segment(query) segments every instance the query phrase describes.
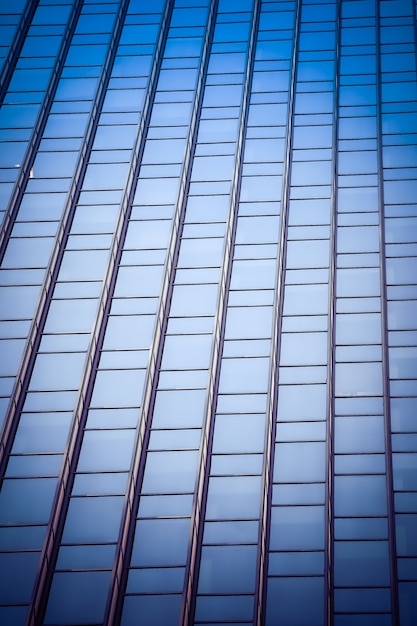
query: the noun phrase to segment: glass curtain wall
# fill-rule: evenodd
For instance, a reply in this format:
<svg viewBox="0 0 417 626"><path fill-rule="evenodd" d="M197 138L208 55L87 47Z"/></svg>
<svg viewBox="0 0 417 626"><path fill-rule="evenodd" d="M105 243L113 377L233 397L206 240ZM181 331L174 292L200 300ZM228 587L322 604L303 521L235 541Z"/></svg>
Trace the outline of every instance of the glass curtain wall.
<svg viewBox="0 0 417 626"><path fill-rule="evenodd" d="M0 620L10 626L414 626L417 620L417 29L415 0L18 0L0 3Z"/></svg>

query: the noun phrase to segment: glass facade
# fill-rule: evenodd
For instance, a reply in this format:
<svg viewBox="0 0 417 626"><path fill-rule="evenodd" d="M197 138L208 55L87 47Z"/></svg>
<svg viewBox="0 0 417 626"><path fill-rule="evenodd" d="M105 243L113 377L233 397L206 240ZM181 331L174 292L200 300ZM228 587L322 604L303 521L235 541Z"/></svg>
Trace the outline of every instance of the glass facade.
<svg viewBox="0 0 417 626"><path fill-rule="evenodd" d="M417 623L417 35L415 0L2 0L0 10L0 621L6 626L412 626Z"/></svg>

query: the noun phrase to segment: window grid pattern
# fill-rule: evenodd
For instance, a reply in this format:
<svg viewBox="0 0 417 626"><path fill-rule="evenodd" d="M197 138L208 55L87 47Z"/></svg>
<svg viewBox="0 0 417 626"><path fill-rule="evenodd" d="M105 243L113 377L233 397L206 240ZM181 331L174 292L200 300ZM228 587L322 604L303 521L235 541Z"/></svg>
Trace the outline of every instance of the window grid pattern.
<svg viewBox="0 0 417 626"><path fill-rule="evenodd" d="M167 323L166 312L172 290L174 264L177 258L184 217L185 195L191 172L191 157L194 150L208 47L210 41L214 14L213 3L206 2L196 4L189 20L181 2L176 2L174 9L164 55L158 91L156 95L148 140L145 146L144 162L146 166L140 173L135 197L136 231L149 225L151 229L158 224L165 224L166 255L165 278L160 290L162 294L157 310L156 328L150 351L150 366L144 388L142 414L129 482L129 491L131 498L124 523L126 539L119 549L121 576L118 612L122 610L120 602L123 598L123 590L127 594L122 617L128 624L132 620L135 609L135 602L142 606L144 614L149 620L155 609L155 619L169 619L178 619L181 604L178 594L178 583L173 583L181 573L181 568L151 569L158 563L151 563L150 577L153 581L148 589L154 597L144 598L141 578L142 570L129 570L129 557L124 556L131 554L130 563L135 560L135 530L137 526L139 490L148 456L146 451L168 450L170 446L162 443L154 445L149 437L158 373L160 366ZM168 189L169 197L158 197L156 174L159 168L160 175L170 183L173 169L179 172L178 186ZM166 144L168 148L165 158L160 162L156 157L158 147ZM179 41L183 36L186 43L185 55L180 61L178 57ZM164 589L162 582L165 570L175 588ZM167 104L170 100L178 114L171 119L167 112ZM176 81L177 91L171 95L167 93L169 80ZM152 216L153 197L158 204ZM159 595L166 590L171 591L171 596ZM158 499L151 496L147 501L151 504ZM135 236L132 231L129 242L131 246ZM177 452L181 449L178 441L174 447ZM156 470L153 457L150 462ZM191 36L194 32L199 38Z"/></svg>
<svg viewBox="0 0 417 626"><path fill-rule="evenodd" d="M414 226L417 215L416 195L417 141L414 120L417 116L416 93L416 6L412 1L402 3L400 12L388 2L382 2L380 8L380 35L382 151L384 205L387 324L388 328L389 388L391 403L391 435L398 584L400 624L412 624L417 612L416 594L417 586L417 547L415 541L417 486L416 480L417 450L414 444L416 429L412 416L417 394L417 360L416 319L413 313L416 307L417 289L416 269L417 255L417 240Z"/></svg>
<svg viewBox="0 0 417 626"><path fill-rule="evenodd" d="M385 367L382 346L384 322L381 305L381 236L377 130L378 120L376 73L376 41L377 21L376 6L345 5L341 14L341 38L338 141L338 192L337 201L336 266L334 468L334 617L342 623L350 619L391 624L393 619L391 599L389 521L387 486L388 481L383 389ZM356 69L356 58L363 60L360 71ZM361 277L361 284L357 285L354 275ZM355 432L355 425L359 422L361 427Z"/></svg>
<svg viewBox="0 0 417 626"><path fill-rule="evenodd" d="M2 141L7 141L12 148L2 153L0 190L1 194L0 217L0 251L3 258L4 247L10 234L23 191L33 173L32 169L33 163L57 87L57 84L82 4L81 0L69 1L53 5L47 0L41 0L37 7L22 50L4 96L0 119Z"/></svg>
<svg viewBox="0 0 417 626"><path fill-rule="evenodd" d="M149 219L156 208L153 202L154 196L143 197L144 205L137 207L135 200L121 259L115 294L104 340L98 372L93 389L83 442L68 515L75 506L81 507L77 519L84 518L91 525L95 513L100 514L100 506L111 506L114 524L108 532L112 534L112 543L117 540L119 522L123 507L123 492L129 467L138 409L140 405L146 364L152 341L152 332L160 287L154 283L155 268L162 277L161 259L166 254L169 241L169 230L164 228L163 237L149 229ZM59 556L68 552L68 534L72 530L67 518L57 564L61 571L55 574L45 620L49 622L62 610L59 600L61 585L70 584L70 592L77 594L77 580L85 579L82 597L89 597L89 588L94 588L100 576L104 581L101 598L90 610L100 614L106 599L108 585L99 569L99 561L94 566L94 553L100 561L100 545L91 545L92 537L86 537L85 555L90 551L90 572L81 572L77 577L75 572L63 572ZM101 463L106 463L104 447L106 437L109 442L117 438L121 445L119 462L108 467L119 481L116 493L121 491L121 496L115 499L101 494L102 488L97 482L104 467L87 466L93 454L101 456ZM146 256L150 257L147 264L148 276L145 284L146 274L142 276L140 293L133 298L125 291L130 288L122 270L134 270ZM156 132L175 132L177 128L165 128L160 107L153 107L148 134L154 126ZM161 67L155 100L165 98L167 94L166 82L167 74ZM139 181L156 184L156 179L145 165L146 144ZM115 387L107 387L100 378L108 374L110 369L114 375L121 374L120 383ZM133 251L132 241L137 235L137 225L143 226L142 250ZM127 325L128 335L123 339L112 322ZM189 83L189 70L179 67L178 78L185 78ZM167 207L162 200L160 211L163 215L172 214L172 207ZM72 601L70 597L59 621L68 619L67 611ZM172 27L172 39L177 39L179 26ZM176 160L181 162L186 141L185 136L180 154ZM77 487L81 480L85 483L84 491L78 492ZM184 94L192 101L195 93L184 90ZM144 220L138 224L134 217L135 211ZM198 59L190 59L191 65L199 67ZM132 330L137 339L132 345ZM188 132L183 122L181 132ZM172 22L177 18L174 11ZM119 424L122 416L124 423Z"/></svg>
<svg viewBox="0 0 417 626"><path fill-rule="evenodd" d="M61 293L67 289L83 287L82 276L69 277L70 269L65 266L65 253L60 273L61 283L60 312L53 314L54 302L50 316L54 321L43 336L37 336L39 348L35 360L29 361L34 367L26 397L24 384L19 397L24 401L21 421L13 420L11 424L17 430L4 476L2 498L2 504L7 511L7 517L3 522L9 527L2 529L4 534L14 532L15 538L9 545L15 545L14 552L9 552L7 558L16 576L21 576L14 562L30 560L31 567L25 570L25 583L22 587L20 602L28 603L36 569L36 564L47 528L69 427L71 423L70 418L77 387L77 368L80 376L85 355L85 339L78 328L77 311L72 300L67 306L71 307L73 328L58 328L65 318L65 305L69 294ZM105 93L100 77L107 52L111 39L113 26L118 9L118 4L107 4L104 10L87 2L81 12L58 87L49 120L53 126L56 117L65 116L65 111L72 108L74 99L73 84L82 73L79 56L85 54L84 47L95 43L97 22L102 19L103 24L99 48L101 65L97 65L97 58L92 54L86 62L92 76L88 94L80 93L79 108L86 111L84 118L85 126L90 113L90 133L94 128L94 109L96 94ZM59 177L60 168L54 172L53 164L57 158L56 150L65 146L65 139L60 137L60 146L49 140L47 125L43 145L45 152L39 151L36 159L43 157L46 161L31 181L35 187L24 193L29 196L40 191L36 187L50 191L53 197L57 184L64 199L71 185L76 185L71 168L65 178ZM10 489L15 493L21 489L31 494L33 501L37 503L36 512L29 509L23 513L10 497ZM22 248L17 257L22 256L22 266L17 268L24 274L26 268L39 263L39 249L29 247L25 256ZM49 247L43 261L48 273L46 280L52 282L55 272L54 263L46 261L55 238L40 237L39 242ZM60 222L56 220L54 226L59 226L61 239L66 235L68 219ZM47 423L53 424L58 438L46 439ZM46 383L44 376L54 369L58 377ZM39 436L38 441L31 441L27 434L35 429ZM56 255L58 268L64 249L61 245ZM94 302L80 300L80 306L93 305L90 315L94 310ZM77 151L69 150L73 165L78 155ZM71 200L73 196L69 192L68 213L72 211ZM40 313L45 323L46 305ZM39 325L34 324L34 333L39 333ZM37 527L37 534L31 531L35 523ZM8 246L4 261L7 267ZM61 271L68 273L66 278L61 276ZM85 310L81 316L86 324ZM62 131L61 120L56 125ZM81 139L77 141L78 150L81 146ZM22 206L17 217L22 217ZM23 547L26 551L16 552ZM31 223L27 232L31 233Z"/></svg>
<svg viewBox="0 0 417 626"><path fill-rule="evenodd" d="M4 446L13 425L13 414L18 403L22 384L22 375L26 366L26 362L21 366L22 358L26 360L30 352L25 353L28 337L37 331L37 322L30 323L43 308L37 306L38 302L44 295L43 282L48 279L47 269L62 215L62 206L66 193L56 193L54 186L55 181L47 178L43 180L35 179L34 172L25 166L22 170L21 181L15 188L16 194L7 214L0 234L1 244L1 300L7 303L1 314L3 333L1 342L6 359L1 372L1 457L4 457ZM32 143L27 153L27 162L32 164L35 157L34 146L42 147L40 140L49 129L45 124L51 108L51 99L59 82L52 80L32 137ZM66 43L70 41L80 9L80 2L73 9L69 26L65 35ZM63 44L57 61L56 76L60 75L61 66L67 47ZM31 38L37 43L43 32L42 26L40 34L35 28L35 35ZM66 177L61 179L69 185L71 180L71 171ZM46 57L47 62L51 64L51 57ZM64 31L66 27L60 26L59 30ZM25 43L31 43L29 36ZM29 341L31 348L34 341ZM49 192L44 196L42 191ZM58 45L62 41L59 36Z"/></svg>
<svg viewBox="0 0 417 626"><path fill-rule="evenodd" d="M202 483L201 504L201 516L199 522L199 545L197 549L194 597L191 615L192 623L198 624L207 619L217 623L226 620L252 620L256 603L256 541L247 549L239 537L233 538L233 529L246 526L246 515L242 510L242 496L240 488L251 485L251 470L245 473L242 467L239 472L240 476L233 476L228 462L238 457L218 455L213 456L216 443L218 418L216 407L222 383L224 364L224 342L228 332L228 299L234 278L235 255L234 251L236 243L241 236L239 199L241 195L245 166L245 137L251 113L251 91L253 83L253 69L256 56L256 41L259 34L260 3L254 3L252 31L248 40L247 53L247 65L242 80L243 94L241 119L236 148L236 157L232 191L230 199L230 211L224 252L223 273L217 308L217 339L211 367L213 375L206 408L204 462L204 474L200 474ZM215 37L213 48L213 66L219 57L225 62L217 65L225 72L229 63L235 66L235 73L242 54L231 36L229 40ZM224 21L237 20L244 25L247 16L229 13L224 16ZM221 84L223 75L219 71L210 82ZM241 567L247 568L247 578L244 582L239 571L239 562ZM251 4L247 3L238 10L250 10ZM243 482L234 483L234 478L244 478ZM238 84L238 74L231 77ZM230 495L229 508L226 502ZM234 486L239 487L234 494ZM213 533L209 540L207 534ZM240 519L243 513L243 525ZM259 483L259 476L254 480ZM252 524L252 531L257 529Z"/></svg>
<svg viewBox="0 0 417 626"><path fill-rule="evenodd" d="M280 5L284 10L293 9L293 30L288 30L288 19L285 25L287 30L280 33L265 33L265 38L276 38L284 43L291 43L287 54L289 61L282 68L275 58L276 70L277 85L282 93L277 94L277 101L288 102L288 115L286 123L286 130L283 137L285 151L283 155L281 193L280 222L280 230L277 254L276 285L274 300L270 376L267 405L266 436L264 458L264 489L262 507L262 522L259 551L259 563L260 573L257 624L263 623L264 619L268 594L269 544L271 529L271 507L273 492L273 483L274 469L273 465L276 434L276 422L280 343L281 323L283 312L283 281L285 262L285 253L288 229L287 225L290 193L290 175L291 155L294 127L294 113L296 74L296 57L300 32L301 7L298 2L294 5L286 4ZM269 30L268 12L265 16L266 29ZM268 80L264 87L268 86ZM264 97L268 98L268 93Z"/></svg>
<svg viewBox="0 0 417 626"><path fill-rule="evenodd" d="M327 362L330 252L330 231L332 215L334 102L336 47L336 3L322 3L312 7L302 2L297 58L289 198L283 283L283 302L280 344L278 401L276 422L269 555L269 578L266 605L266 623L272 624L278 621L296 625L311 613L311 623L322 623L325 619L326 595L325 575L327 525L325 500L327 474ZM295 601L300 595L305 599L302 606Z"/></svg>
<svg viewBox="0 0 417 626"><path fill-rule="evenodd" d="M8 6L3 5L0 16L0 101L3 101L4 93L12 76L13 70L20 55L27 33L29 27L32 21L37 4L37 0L20 0Z"/></svg>
<svg viewBox="0 0 417 626"><path fill-rule="evenodd" d="M106 441L113 437L118 443L121 455L131 443L131 431L126 423L120 431L115 431L106 423L87 424L87 430L82 441L86 418L85 399L89 390L88 378L98 353L96 348L97 336L93 314L89 319L73 308L86 306L85 288L95 284L95 299L87 298L94 314L98 305L103 311L108 288L109 258L117 247L120 236L116 221L123 222L126 200L122 200L122 211L119 207L126 179L132 179L132 173L128 175L132 151L136 142L140 147L143 134L142 112L145 116L150 104L145 94L152 77L162 34L161 19L165 14L163 1L151 11L142 2L120 5L128 13L119 20L122 26L112 40L119 42L105 98L101 105L101 112L88 165L108 167L109 159L119 158L121 168L117 173L120 180L116 181L101 171L102 189L92 189L87 168L51 306L55 303L61 309L57 315L52 313L45 328L46 333L74 341L83 331L86 350L92 333L81 392L72 407L75 411L66 453L69 464L66 489L69 496L72 488L75 499L70 499L68 516L70 520L75 508L79 520L86 516L86 531L82 546L78 550L72 545L71 530L64 526L64 545L58 553L57 567L60 572L54 578L45 620L66 621L77 608L71 604L80 585L85 595L79 594L81 602L92 587L96 589L97 599L89 608L91 615L100 615L105 609L114 547L101 537L94 542L88 532L88 525L94 521L94 510L109 504L120 504L121 498L99 498L102 489L99 485L94 488L95 469L86 459L94 455L106 456ZM83 267L73 262L72 251L85 248L82 242L96 240L95 251L105 251L105 262L99 266L90 263ZM128 54L132 29L142 31L145 42L138 47L137 63L133 68ZM114 482L120 485L111 489L112 495L117 494L127 473L121 473L120 462L112 465ZM58 537L61 532L68 503L66 499L58 511ZM62 586L71 590L63 603L59 601ZM74 328L74 319L87 321L84 330ZM116 124L126 126L130 133L120 132ZM83 371L81 362L75 375L80 377ZM65 255L68 251L71 259L65 268ZM78 465L80 469L74 478L72 472ZM75 273L72 278L65 274L69 270ZM57 318L62 326L54 329ZM44 598L40 589L39 601L44 602ZM95 577L91 570L100 570ZM111 135L116 143L108 142ZM95 273L92 283L90 271ZM103 532L110 533L109 526Z"/></svg>
<svg viewBox="0 0 417 626"><path fill-rule="evenodd" d="M88 114L94 107L95 90L100 81L101 66L93 66L94 79L90 79L90 95L80 102L80 108L86 110L81 120L76 119L75 124L81 121L80 137L67 139L61 133L68 133L67 129L63 130L61 126L67 122L65 110L73 107L73 82L78 78L67 78L67 75L77 74L81 71L77 61L70 57L67 62L66 73L59 83L54 105L43 138L35 163L39 160L39 168L28 183L3 260L2 274L5 285L16 284L21 287L13 299L13 291L4 291L5 298L12 300L9 307L18 320L27 318L34 314L38 297L44 297L49 288L61 248L59 245L67 234L67 228L72 216L72 201L76 186L75 164L78 156L78 149L82 146L83 132L88 120ZM15 346L14 359L9 359L9 376L17 370L22 352L22 344L15 345L11 343L10 350ZM80 30L83 31L83 17L93 18L92 12L85 9L80 16ZM101 53L105 52L111 35L111 30L103 35L105 42L101 47ZM73 54L82 53L76 30ZM45 195L40 201L40 193L42 189L51 205L45 207ZM109 13L106 17L114 18L116 5L107 5L113 9L113 14ZM94 129L94 115L90 119L90 135ZM69 159L67 172L60 159L64 161ZM41 210L44 221L36 221ZM31 332L37 333L38 320ZM80 36L84 41L87 35L83 32ZM58 167L54 171L54 162L58 161ZM65 172L67 176L61 176L60 172ZM62 152L62 148L67 148L67 152ZM79 161L83 163L83 153ZM60 94L61 81L63 86Z"/></svg>
<svg viewBox="0 0 417 626"><path fill-rule="evenodd" d="M0 621L11 625L202 626L414 626L417 613L417 466L415 413L417 393L417 132L416 4L414 0L183 0L18 0L0 11L0 194L2 201L0 296L0 400L3 422L0 447Z"/></svg>
<svg viewBox="0 0 417 626"><path fill-rule="evenodd" d="M130 624L136 607L142 607L145 612L157 611L160 620L176 622L180 608L185 569L189 558L186 539L194 522L192 518L194 484L196 480L198 455L205 411L204 407L208 373L216 339L215 322L216 304L222 265L222 253L227 229L229 197L233 175L235 151L244 77L246 44L241 35L249 36L250 12L231 42L222 25L231 19L220 3L211 47L193 164L189 184L188 200L184 216L171 304L163 349L147 454L144 463L142 489L126 594L125 607L124 619ZM209 132L213 119L225 116L230 128L220 156L217 143ZM227 60L228 47L233 49L236 68L231 78L232 88L223 87L225 75L221 73L222 59ZM157 540L151 548L148 533L160 532L165 537L178 537L179 545L164 545L164 554ZM151 575L155 585L153 598L144 596L146 581ZM195 290L199 296L192 307L186 307L187 294ZM204 218L200 206L207 207L213 204L212 212ZM196 361L191 346L198 342L201 347ZM184 598L182 612L186 621L189 609ZM214 157L225 156L217 168Z"/></svg>

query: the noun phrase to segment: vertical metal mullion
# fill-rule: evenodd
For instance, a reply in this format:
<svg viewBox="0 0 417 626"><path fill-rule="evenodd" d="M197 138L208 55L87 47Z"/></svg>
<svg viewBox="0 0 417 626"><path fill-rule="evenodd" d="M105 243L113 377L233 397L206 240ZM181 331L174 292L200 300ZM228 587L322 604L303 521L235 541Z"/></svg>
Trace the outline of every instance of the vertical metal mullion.
<svg viewBox="0 0 417 626"><path fill-rule="evenodd" d="M150 362L146 380L139 427L134 446L134 455L130 470L121 525L112 576L112 588L107 607L104 622L107 626L111 626L121 623L124 596L133 544L136 517L146 460L146 454L150 433L159 374L162 357L169 310L171 300L185 214L187 193L190 182L193 157L197 140L198 125L204 92L204 87L208 64L208 55L214 32L215 15L217 11L218 0L211 0L198 81L194 103L181 178L173 229L169 246L159 307L155 334L150 354ZM170 0L171 13L175 0ZM167 22L166 40L169 27ZM141 163L138 159L138 169Z"/></svg>
<svg viewBox="0 0 417 626"><path fill-rule="evenodd" d="M15 386L12 403L7 417L8 435L7 441L3 441L3 454L0 477L4 476L8 458L17 428L20 415L35 362L54 289L65 250L65 246L74 216L79 195L85 174L109 79L129 0L121 0L116 18L111 41L109 45L86 132L64 211L39 300ZM58 481L45 540L42 550L40 564L37 574L30 609L27 620L27 626L33 626L40 621L45 602L45 587L50 574L49 568L57 537L57 530L61 522L63 503L66 495L68 478L70 473L72 450L70 436ZM77 23L75 18L68 42L70 42ZM72 427L77 428L76 418L74 418ZM80 4L77 19L81 10Z"/></svg>
<svg viewBox="0 0 417 626"><path fill-rule="evenodd" d="M258 550L257 611L255 626L263 626L266 620L268 571L269 557L269 548L271 528L271 517L272 495L277 413L278 407L279 365L283 305L285 281L286 255L290 193L295 101L296 79L302 0L297 0L293 45L293 52L289 93L286 152L284 165L280 225L280 236L278 258L278 266L275 293L273 330L271 342L272 346L269 395L268 399L267 420L263 474L263 496L261 518L261 525L259 531Z"/></svg>
<svg viewBox="0 0 417 626"><path fill-rule="evenodd" d="M381 51L380 31L381 27L379 0L375 0L376 12L376 74L377 104L376 108L377 116L377 152L378 174L379 223L380 265L381 309L382 363L383 393L386 476L387 507L388 515L388 535L391 583L390 587L391 599L392 621L393 626L400 626L398 580L396 541L394 493L392 456L390 394L388 318L387 301L387 281L385 243L385 218L384 177L382 146L383 130L382 126Z"/></svg>
<svg viewBox="0 0 417 626"><path fill-rule="evenodd" d="M333 142L332 153L333 163L332 174L333 178L332 183L330 238L329 291L328 326L328 384L326 416L327 427L326 444L327 460L326 465L325 503L326 524L327 522L325 549L326 553L325 574L325 581L327 592L326 618L325 622L327 626L332 626L334 622L334 470L335 460L334 456L335 382L335 364L336 306L337 252L338 198L338 174L339 100L340 69L341 55L341 0L336 5L335 32L336 30L335 53L333 132Z"/></svg>
<svg viewBox="0 0 417 626"><path fill-rule="evenodd" d="M190 626L194 623L199 569L201 557L202 541L208 490L209 475L214 429L214 419L216 408L227 307L227 298L231 277L233 252L237 225L237 221L243 161L244 141L247 125L256 41L259 22L261 0L255 0L252 17L252 24L248 52L244 89L242 99L240 122L230 200L229 219L227 227L226 240L220 282L220 291L217 303L217 312L214 333L214 342L211 356L210 371L201 445L193 506L192 534L187 558L185 601L183 605L182 626Z"/></svg>
<svg viewBox="0 0 417 626"><path fill-rule="evenodd" d="M0 77L0 105L2 104L13 75L15 68L25 42L28 31L39 3L39 0L28 0L23 12L18 26L3 67Z"/></svg>
<svg viewBox="0 0 417 626"><path fill-rule="evenodd" d="M3 222L0 229L0 264L3 260L6 249L22 199L37 153L48 118L73 36L83 5L84 0L75 0L72 10L55 64L47 90L44 96L43 102L32 132L31 138L28 145L9 203L5 213Z"/></svg>

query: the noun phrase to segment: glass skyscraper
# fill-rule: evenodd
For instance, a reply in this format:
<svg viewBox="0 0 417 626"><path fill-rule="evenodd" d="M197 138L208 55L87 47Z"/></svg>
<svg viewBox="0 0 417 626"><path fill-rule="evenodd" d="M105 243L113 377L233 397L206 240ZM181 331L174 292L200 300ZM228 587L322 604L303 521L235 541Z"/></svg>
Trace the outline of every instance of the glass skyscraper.
<svg viewBox="0 0 417 626"><path fill-rule="evenodd" d="M5 626L415 626L417 622L417 154L416 3L412 0L4 0L0 1L0 186L1 208L0 247L1 412L0 421L0 623Z"/></svg>

